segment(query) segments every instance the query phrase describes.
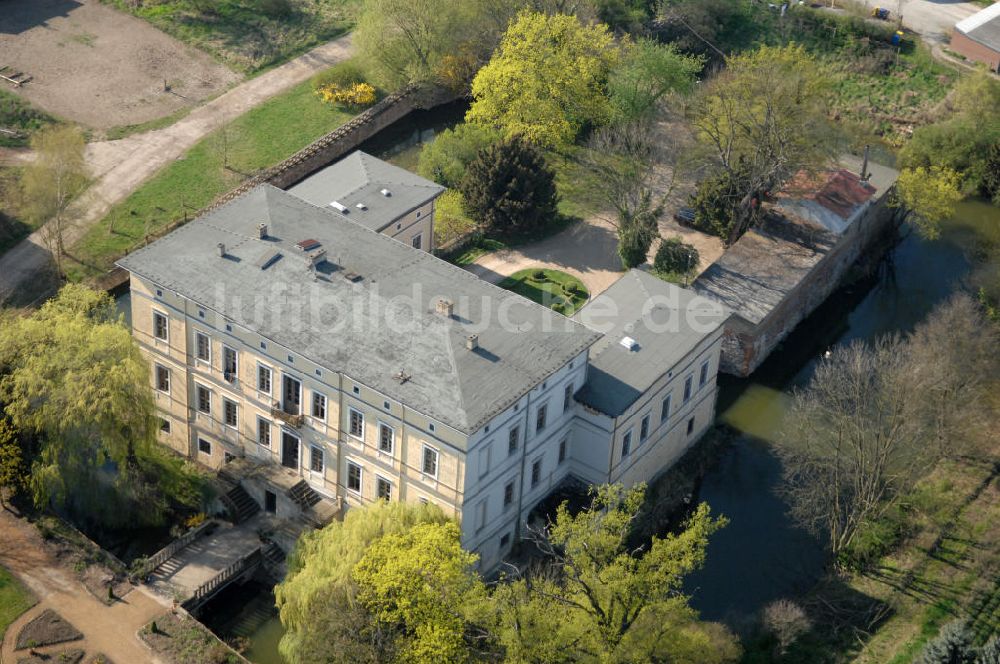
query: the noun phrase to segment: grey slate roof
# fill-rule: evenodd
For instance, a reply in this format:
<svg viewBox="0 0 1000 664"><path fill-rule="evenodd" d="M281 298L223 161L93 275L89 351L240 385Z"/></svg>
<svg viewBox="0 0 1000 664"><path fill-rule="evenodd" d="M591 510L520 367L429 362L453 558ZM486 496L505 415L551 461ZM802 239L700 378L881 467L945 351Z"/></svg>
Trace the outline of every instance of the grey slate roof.
<svg viewBox="0 0 1000 664"><path fill-rule="evenodd" d="M995 51L1000 52L1000 3L995 3L957 23L955 29L977 42Z"/></svg>
<svg viewBox="0 0 1000 664"><path fill-rule="evenodd" d="M471 433L598 339L598 335L581 325L421 251L363 227L269 185L262 185L118 261L121 267L196 302L330 370L337 371L458 430ZM306 238L318 240L328 260L318 263L318 275L310 270L308 256L295 245ZM451 319L435 312L435 303L444 296L456 304ZM479 333L479 350L467 350L466 339L470 333ZM268 238L261 240L256 229L259 222L268 224ZM225 243L226 256L220 258L216 244ZM409 378L403 382L393 377L401 371ZM346 278L351 273L361 276L357 282Z"/></svg>
<svg viewBox="0 0 1000 664"><path fill-rule="evenodd" d="M729 315L721 304L634 268L579 311L573 318L605 333L591 349L587 384L575 395L578 401L612 417L621 415L662 376L668 372L701 342L717 330ZM631 351L619 342L626 336L636 341L639 347Z"/></svg>
<svg viewBox="0 0 1000 664"><path fill-rule="evenodd" d="M733 312L754 325L759 324L799 283L835 245L838 237L831 232L772 214L765 217L764 221L744 235L694 281L691 288L701 295L717 300Z"/></svg>
<svg viewBox="0 0 1000 664"><path fill-rule="evenodd" d="M356 151L337 162L311 175L287 190L292 194L315 205L329 208L332 212L331 202L336 201L348 208L344 215L354 222L379 231L404 214L431 201L444 191L443 187L403 169L360 151ZM365 205L367 209L363 210L356 207L359 203ZM382 189L389 190L389 197L381 193Z"/></svg>

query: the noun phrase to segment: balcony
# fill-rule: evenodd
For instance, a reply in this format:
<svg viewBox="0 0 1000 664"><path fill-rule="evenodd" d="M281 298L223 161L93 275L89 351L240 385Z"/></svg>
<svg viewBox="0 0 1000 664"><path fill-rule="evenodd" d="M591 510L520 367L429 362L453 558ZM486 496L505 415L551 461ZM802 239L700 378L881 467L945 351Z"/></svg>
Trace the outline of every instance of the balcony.
<svg viewBox="0 0 1000 664"><path fill-rule="evenodd" d="M271 415L292 427L298 429L302 427L304 422L304 416L301 414L289 413L284 410L279 402L272 402Z"/></svg>

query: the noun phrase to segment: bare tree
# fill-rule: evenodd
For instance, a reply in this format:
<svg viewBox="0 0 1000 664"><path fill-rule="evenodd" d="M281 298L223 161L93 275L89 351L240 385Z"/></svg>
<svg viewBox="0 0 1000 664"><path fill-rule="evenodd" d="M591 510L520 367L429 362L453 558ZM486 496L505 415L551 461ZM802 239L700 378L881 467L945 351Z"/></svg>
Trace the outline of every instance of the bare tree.
<svg viewBox="0 0 1000 664"><path fill-rule="evenodd" d="M918 416L919 392L901 339L894 337L879 340L870 346L858 341L835 351L819 365L808 387L794 395L792 408L779 450L786 476L785 491L791 501L792 516L814 532L825 533L835 557L851 544L862 525L882 514L893 496L910 487L927 464L929 453L920 443L923 419Z"/></svg>

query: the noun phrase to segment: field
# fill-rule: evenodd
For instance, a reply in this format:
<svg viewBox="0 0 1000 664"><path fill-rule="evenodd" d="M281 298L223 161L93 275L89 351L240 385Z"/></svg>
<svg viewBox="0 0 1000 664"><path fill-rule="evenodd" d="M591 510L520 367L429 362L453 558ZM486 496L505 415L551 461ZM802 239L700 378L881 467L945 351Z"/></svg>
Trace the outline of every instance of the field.
<svg viewBox="0 0 1000 664"><path fill-rule="evenodd" d="M11 623L29 608L35 604L35 599L27 589L5 569L0 566L0 638Z"/></svg>
<svg viewBox="0 0 1000 664"><path fill-rule="evenodd" d="M550 269L529 269L516 272L505 279L498 286L511 291L562 314L570 316L589 299L589 293L580 280L564 272Z"/></svg>
<svg viewBox="0 0 1000 664"><path fill-rule="evenodd" d="M239 76L195 49L188 47L140 20L95 2L80 3L57 0L5 0L3 14L4 29L0 33L0 64L31 76L32 80L16 89L17 95L50 114L97 130L149 121L191 106L222 91L238 80Z"/></svg>
<svg viewBox="0 0 1000 664"><path fill-rule="evenodd" d="M184 157L169 165L116 206L71 249L67 270L71 279L79 279L108 270L115 259L143 242L146 236L177 220L194 216L198 211L257 171L274 165L345 122L352 115L322 102L313 94L310 81L306 81L250 111L197 143Z"/></svg>
<svg viewBox="0 0 1000 664"><path fill-rule="evenodd" d="M354 13L361 0L328 0L320 3L315 0L163 0L153 3L137 3L126 0L101 0L145 19L165 32L211 54L220 61L239 71L251 73L285 61L317 45L343 34L353 25Z"/></svg>

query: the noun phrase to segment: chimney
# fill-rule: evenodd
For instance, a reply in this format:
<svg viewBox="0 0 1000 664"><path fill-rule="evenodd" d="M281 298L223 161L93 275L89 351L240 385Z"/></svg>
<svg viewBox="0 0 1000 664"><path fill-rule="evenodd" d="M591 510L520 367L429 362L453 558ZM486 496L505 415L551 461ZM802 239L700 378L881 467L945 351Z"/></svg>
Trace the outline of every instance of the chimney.
<svg viewBox="0 0 1000 664"><path fill-rule="evenodd" d="M265 239L268 237L267 230L267 225L264 223L259 223L257 229L258 227L258 233L259 239Z"/></svg>
<svg viewBox="0 0 1000 664"><path fill-rule="evenodd" d="M312 252L308 255L310 262L310 266L313 271L317 271L319 266L326 258L326 250L322 249Z"/></svg>
<svg viewBox="0 0 1000 664"><path fill-rule="evenodd" d="M437 314L447 317L452 317L454 305L452 301L443 298L438 300L437 299L435 310Z"/></svg>
<svg viewBox="0 0 1000 664"><path fill-rule="evenodd" d="M867 171L869 158L869 153L870 147L867 143L864 148L864 154L862 168L861 166L860 180L864 182L868 182L869 175Z"/></svg>
<svg viewBox="0 0 1000 664"><path fill-rule="evenodd" d="M224 243L218 243L217 247L218 251L218 255L221 257L225 257L226 255L226 248Z"/></svg>
<svg viewBox="0 0 1000 664"><path fill-rule="evenodd" d="M479 347L479 338L477 334L472 334L467 336L466 341L466 348L471 351L477 350Z"/></svg>

